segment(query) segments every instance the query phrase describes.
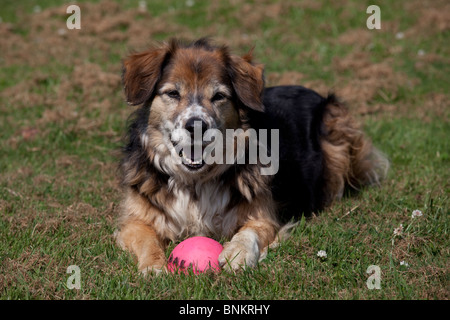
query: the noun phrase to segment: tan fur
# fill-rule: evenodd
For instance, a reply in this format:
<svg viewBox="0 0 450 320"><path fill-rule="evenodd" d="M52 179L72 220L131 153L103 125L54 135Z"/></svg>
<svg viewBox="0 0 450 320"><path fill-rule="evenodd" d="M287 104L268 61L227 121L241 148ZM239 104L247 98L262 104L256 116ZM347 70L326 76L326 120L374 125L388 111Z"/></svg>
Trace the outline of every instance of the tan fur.
<svg viewBox="0 0 450 320"><path fill-rule="evenodd" d="M278 230L278 225L272 220L250 220L239 230L241 231L249 229L253 230L258 236L258 245L260 252L261 252L273 242L275 238L276 234L276 230Z"/></svg>
<svg viewBox="0 0 450 320"><path fill-rule="evenodd" d="M332 101L326 108L323 120L325 132L322 142L322 148L324 153L325 165L325 194L329 196L328 202L341 198L344 192L345 186L348 185L356 189L366 185L378 183L386 176L389 165L388 161L372 144L370 140L364 134L357 123L343 104L337 101Z"/></svg>
<svg viewBox="0 0 450 320"><path fill-rule="evenodd" d="M160 70L159 69L170 50L170 47L166 45L162 47L148 50L141 53L137 53L132 55L125 60L123 64L123 79L124 89L128 104L133 105L138 105L144 102L150 95L158 79Z"/></svg>
<svg viewBox="0 0 450 320"><path fill-rule="evenodd" d="M126 222L121 229L120 233L118 236L117 240L121 247L134 253L138 260L138 269L145 273L152 272L160 273L165 267L165 260L164 249L161 241L153 227L138 220L131 220Z"/></svg>
<svg viewBox="0 0 450 320"><path fill-rule="evenodd" d="M252 65L251 63L252 57L251 52L244 57L232 56L233 64L233 73L232 80L236 90L236 92L244 103L255 110L263 111L264 110L262 102L262 92L264 88L263 65Z"/></svg>

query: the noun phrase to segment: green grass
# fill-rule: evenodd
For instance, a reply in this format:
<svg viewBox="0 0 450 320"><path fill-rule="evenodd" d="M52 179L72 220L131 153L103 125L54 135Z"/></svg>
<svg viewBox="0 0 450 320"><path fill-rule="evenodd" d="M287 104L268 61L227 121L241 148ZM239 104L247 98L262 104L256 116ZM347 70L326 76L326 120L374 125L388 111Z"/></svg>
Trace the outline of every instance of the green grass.
<svg viewBox="0 0 450 320"><path fill-rule="evenodd" d="M56 15L45 17L49 30L40 26L39 15L66 2L47 0L43 1L2 1L0 31L9 22L11 26L2 38L0 64L0 299L449 299L449 253L450 135L448 82L449 30L441 30L434 26L418 29L420 19L427 19L427 9L420 6L421 1L380 1L383 29L371 31L368 43L343 44L337 39L351 31L365 31L366 9L370 1L347 1L345 8L326 0L318 4L280 2L280 14L274 16L277 1L239 1L234 4L197 1L190 7L183 1L148 1L149 14L129 17L130 25L114 24L104 32L94 30L99 23L89 25L89 19L99 7L96 2L78 1L82 9L82 30L60 38L55 31L64 26L65 17ZM121 198L117 175L118 151L128 114L132 111L124 102L119 81L121 58L134 48L173 36L191 38L210 35L228 43L234 52L244 53L255 45L254 58L266 65L266 76L277 85L272 75L294 71L302 75L300 84L340 90L349 85L364 86L366 79L355 68L339 69L336 63L356 53L366 53L362 66L389 65L393 74L368 77L377 88L373 96L350 101L350 107L374 142L392 161L388 178L380 188L370 188L342 200L312 219L302 220L289 239L270 251L266 259L255 268L235 274L224 272L218 275L166 275L150 279L140 276L132 256L118 247L112 238ZM122 1L117 10L103 2L103 19L113 18L136 8L139 1ZM369 290L366 285L369 265L378 265L381 271L381 290ZM68 270L71 264L81 268L81 290L67 289ZM152 31L149 38L132 40L131 26ZM411 212L417 208L423 212L423 217L412 219ZM403 224L403 235L395 237L392 231ZM100 70L90 75L88 63L98 66ZM327 259L316 257L319 250L327 251ZM439 1L435 3L436 11L445 12ZM164 29L153 23L153 19L166 24ZM404 39L396 39L397 32L405 32ZM36 5L40 5L41 13L32 13ZM167 256L175 244L167 248ZM404 260L409 266L399 265Z"/></svg>

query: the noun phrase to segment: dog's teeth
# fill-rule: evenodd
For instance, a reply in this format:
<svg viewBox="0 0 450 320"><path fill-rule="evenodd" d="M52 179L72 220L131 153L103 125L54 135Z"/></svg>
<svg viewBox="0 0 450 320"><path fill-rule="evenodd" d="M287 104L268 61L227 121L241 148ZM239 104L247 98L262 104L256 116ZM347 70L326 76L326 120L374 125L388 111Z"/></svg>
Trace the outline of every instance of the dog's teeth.
<svg viewBox="0 0 450 320"><path fill-rule="evenodd" d="M198 165L202 164L203 160L201 159L194 161L185 155L187 154L183 153L185 152L181 150L179 154L179 156L183 158L183 161L189 165Z"/></svg>

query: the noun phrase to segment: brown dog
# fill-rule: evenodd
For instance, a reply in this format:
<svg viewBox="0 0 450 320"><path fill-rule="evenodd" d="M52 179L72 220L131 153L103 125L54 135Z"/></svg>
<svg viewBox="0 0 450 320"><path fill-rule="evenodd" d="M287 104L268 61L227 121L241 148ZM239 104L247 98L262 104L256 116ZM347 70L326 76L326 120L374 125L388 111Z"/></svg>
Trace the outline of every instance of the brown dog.
<svg viewBox="0 0 450 320"><path fill-rule="evenodd" d="M267 246L274 242L282 224L290 217L317 211L343 194L345 185L356 187L379 181L386 173L387 161L364 137L343 106L332 96L325 98L303 87L281 87L264 89L263 66L252 63L251 54L241 57L230 54L227 48L214 46L202 39L189 44L183 44L175 40L156 48L129 56L124 62L123 81L127 101L131 105L141 105L135 113L129 128L128 139L121 165L124 196L117 239L119 244L136 255L139 269L145 273L151 271L158 272L164 269L166 262L164 250L169 242L196 235L228 239L219 258L220 265L233 269L256 265ZM238 147L235 138L245 135L244 153L248 153L250 146L248 130L253 128L276 130L279 140L265 145L273 156L279 146L279 170L273 174L263 174L262 168L268 167L260 161L238 162ZM224 135L215 135L215 152L234 150L232 161L209 163L206 153L213 143L204 137L213 130ZM229 130L237 132L232 140L219 141L228 134ZM194 135L200 131L201 140ZM201 152L189 152L196 148Z"/></svg>

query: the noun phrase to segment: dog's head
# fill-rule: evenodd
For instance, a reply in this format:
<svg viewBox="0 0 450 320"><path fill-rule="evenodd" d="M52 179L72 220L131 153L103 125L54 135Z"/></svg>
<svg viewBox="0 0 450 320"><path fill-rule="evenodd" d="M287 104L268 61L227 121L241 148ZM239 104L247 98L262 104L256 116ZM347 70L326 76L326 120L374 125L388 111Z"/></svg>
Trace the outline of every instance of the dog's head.
<svg viewBox="0 0 450 320"><path fill-rule="evenodd" d="M141 136L142 144L153 156L153 161L158 168L171 175L177 174L186 177L198 176L216 170L217 165L205 163L205 149L217 138L204 141L204 135L207 131L216 130L225 134L225 129L236 129L245 127L246 114L249 109L263 111L262 94L264 86L263 75L263 67L252 63L251 52L243 57L230 54L226 47L218 47L211 45L209 41L202 39L189 44L183 44L175 40L144 52L130 55L123 63L123 83L127 102L131 105L143 104L143 108L149 108L147 126Z"/></svg>

